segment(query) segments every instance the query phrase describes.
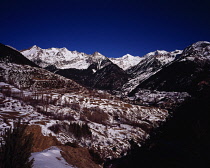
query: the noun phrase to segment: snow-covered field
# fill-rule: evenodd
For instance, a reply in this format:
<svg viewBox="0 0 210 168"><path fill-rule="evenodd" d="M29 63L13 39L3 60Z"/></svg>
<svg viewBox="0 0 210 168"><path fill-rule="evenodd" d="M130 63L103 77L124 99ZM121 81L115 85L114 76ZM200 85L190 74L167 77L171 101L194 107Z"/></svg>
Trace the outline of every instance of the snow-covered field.
<svg viewBox="0 0 210 168"><path fill-rule="evenodd" d="M33 168L77 168L68 164L64 159L61 154L61 149L60 149L57 147L53 146L41 152L38 152L32 153L31 159L35 159L34 160Z"/></svg>

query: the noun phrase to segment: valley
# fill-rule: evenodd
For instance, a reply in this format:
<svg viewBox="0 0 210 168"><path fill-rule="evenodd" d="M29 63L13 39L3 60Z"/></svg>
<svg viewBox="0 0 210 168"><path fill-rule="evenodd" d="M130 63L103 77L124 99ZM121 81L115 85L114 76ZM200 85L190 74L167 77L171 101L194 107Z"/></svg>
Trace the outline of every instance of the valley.
<svg viewBox="0 0 210 168"><path fill-rule="evenodd" d="M155 131L162 128L166 124L171 121L178 111L188 114L190 112L181 109L199 98L199 96L207 102L209 98L208 94L210 90L210 42L202 41L193 44L182 50L178 50L170 52L159 50L149 53L142 57L135 57L129 54L117 59L107 57L97 52L90 55L74 51L70 51L65 48L58 48L42 49L36 45L26 50L18 51L10 47L0 44L0 132L4 132L8 128L13 127L14 123L20 119L22 123L27 125L26 133L31 132L40 138L35 137L32 155L35 159L35 164L40 153L36 152L55 152L55 157L60 157L62 161L62 165L69 164L69 167L85 168L84 162L91 167L105 167L110 160L120 159L115 166L120 163L123 163L123 158L128 158L129 165L133 160L129 158L132 154L133 144L137 145L136 148L144 148L144 144L151 140ZM77 158L69 159L73 151L82 157L80 162L75 160ZM200 113L205 113L205 107ZM133 155L138 158L138 154Z"/></svg>

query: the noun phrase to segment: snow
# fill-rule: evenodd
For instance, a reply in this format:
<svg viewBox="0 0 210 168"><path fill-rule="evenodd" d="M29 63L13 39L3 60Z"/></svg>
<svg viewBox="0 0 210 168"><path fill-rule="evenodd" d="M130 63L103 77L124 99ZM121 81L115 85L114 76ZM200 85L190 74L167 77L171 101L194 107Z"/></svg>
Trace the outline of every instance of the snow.
<svg viewBox="0 0 210 168"><path fill-rule="evenodd" d="M34 163L33 168L77 168L68 164L64 159L61 154L61 150L57 147L53 146L41 152L38 152L32 153L31 159L34 158Z"/></svg>
<svg viewBox="0 0 210 168"><path fill-rule="evenodd" d="M129 54L127 54L123 56L118 58L110 58L110 59L113 63L117 65L124 70L126 70L133 66L137 65L143 58L142 58L138 56L133 56Z"/></svg>
<svg viewBox="0 0 210 168"><path fill-rule="evenodd" d="M168 65L172 63L176 58L176 56L182 53L182 50L177 50L170 52L169 52L162 50L156 50L158 51L151 52L142 57L141 58L140 62L136 65L127 70L127 72L133 76L128 82L123 85L121 94L125 96L134 89L142 82L158 72L159 71L161 70L164 65Z"/></svg>
<svg viewBox="0 0 210 168"><path fill-rule="evenodd" d="M95 52L91 55L86 54L81 52L73 51L69 51L68 49L64 48L57 48L41 49L41 48L34 45L34 46L27 50L22 51L22 54L32 61L37 61L41 60L43 62L39 63L39 66L44 67L46 67L50 65L55 65L57 68L62 69L74 68L77 69L86 69L93 63L97 63L99 64L98 69L102 68L100 64L102 63L102 60L106 60L107 58L99 52ZM138 56L133 56L129 54L127 54L119 58L110 58L110 59L113 63L118 65L121 68L125 70L139 63L142 58Z"/></svg>
<svg viewBox="0 0 210 168"><path fill-rule="evenodd" d="M22 51L21 53L26 57L32 61L38 61L38 63L41 59L41 63L38 65L44 68L50 65L54 65L59 69L67 69L71 68L80 69L86 69L93 63L103 62L101 61L107 58L100 53L98 52L93 53L95 54L90 55L80 52L74 51L70 51L66 48L57 48L41 49L40 47L34 46L30 48L30 49Z"/></svg>
<svg viewBox="0 0 210 168"><path fill-rule="evenodd" d="M197 42L192 44L192 47L197 48L201 46L202 44L206 44L210 45L210 42L206 41L199 41Z"/></svg>
<svg viewBox="0 0 210 168"><path fill-rule="evenodd" d="M3 86L8 86L10 85L4 82L0 82L0 87Z"/></svg>
<svg viewBox="0 0 210 168"><path fill-rule="evenodd" d="M196 61L200 60L201 61L205 60L209 60L210 52L210 42L204 41L200 41L198 42L197 42L187 47L183 52L182 56L183 58L179 61Z"/></svg>

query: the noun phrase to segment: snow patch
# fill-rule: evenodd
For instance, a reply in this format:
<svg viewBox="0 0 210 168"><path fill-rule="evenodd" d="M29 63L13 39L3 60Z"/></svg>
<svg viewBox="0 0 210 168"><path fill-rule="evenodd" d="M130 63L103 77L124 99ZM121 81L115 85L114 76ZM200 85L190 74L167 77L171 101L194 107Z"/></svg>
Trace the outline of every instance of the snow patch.
<svg viewBox="0 0 210 168"><path fill-rule="evenodd" d="M64 159L61 154L61 150L57 147L53 146L41 152L38 152L32 153L31 160L32 158L34 159L34 163L33 168L77 168L68 164Z"/></svg>

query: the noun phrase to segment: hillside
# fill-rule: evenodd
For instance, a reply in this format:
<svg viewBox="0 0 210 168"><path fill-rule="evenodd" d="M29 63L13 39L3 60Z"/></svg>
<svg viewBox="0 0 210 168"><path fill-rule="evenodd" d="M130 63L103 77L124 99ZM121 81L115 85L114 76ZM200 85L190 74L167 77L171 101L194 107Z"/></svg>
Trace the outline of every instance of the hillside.
<svg viewBox="0 0 210 168"><path fill-rule="evenodd" d="M38 67L35 63L24 57L20 52L16 50L11 47L4 45L0 43L0 61L2 61L10 63L15 63L23 65L29 65L33 67Z"/></svg>
<svg viewBox="0 0 210 168"><path fill-rule="evenodd" d="M209 58L210 54L210 43L208 42L197 42L186 48L177 60L173 63L164 67L158 72L146 80L141 83L140 84L136 89L132 91L130 95L134 94L139 88L144 88L163 91L170 91L187 92L191 94L195 94L197 90L198 91L201 90L203 87L208 86L209 77L210 62Z"/></svg>

